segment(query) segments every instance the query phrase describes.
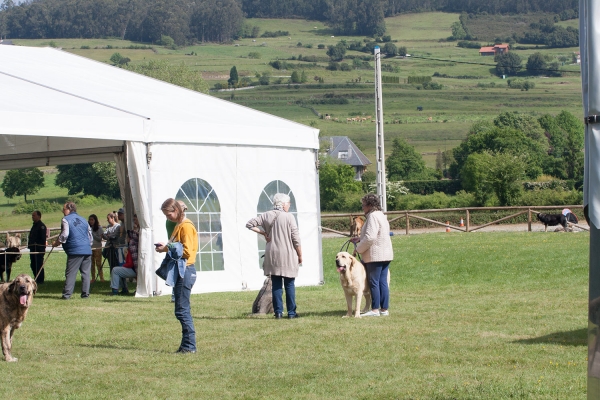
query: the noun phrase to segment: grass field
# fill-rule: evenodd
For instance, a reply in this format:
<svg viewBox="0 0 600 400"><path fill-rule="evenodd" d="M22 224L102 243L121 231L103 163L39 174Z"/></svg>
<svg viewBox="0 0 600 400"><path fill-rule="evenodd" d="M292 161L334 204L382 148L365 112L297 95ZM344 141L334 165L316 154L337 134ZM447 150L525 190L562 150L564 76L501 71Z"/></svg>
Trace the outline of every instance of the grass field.
<svg viewBox="0 0 600 400"><path fill-rule="evenodd" d="M7 198L0 189L0 231L10 230L27 229L31 228L32 222L30 214L13 214L12 211L17 203L24 201L23 197L15 197L12 199ZM40 168L44 173L45 185L38 193L28 196L28 201L44 200L50 202L55 202L59 204L64 204L68 197L68 190L55 185L55 178L57 172L55 168ZM116 210L122 206L118 200L111 202L105 202L101 205L93 206L78 205L78 213L85 218L92 214L96 214L101 224L106 225L106 215L110 212ZM63 215L61 211L43 213L42 220L49 228L59 228ZM0 181L3 179L5 172L0 170Z"/></svg>
<svg viewBox="0 0 600 400"><path fill-rule="evenodd" d="M393 236L395 259L391 268L392 274L390 318L343 319L345 303L333 260L344 239L323 240L324 286L297 288L299 319L291 321L248 317L256 291L194 295L192 301L199 353L187 356L173 354L180 341L180 329L168 297L148 298L110 297L108 283L96 284L89 299L59 300L63 281L64 255L50 255L46 283L40 287L24 325L14 335L13 355L19 358L19 363L5 364L0 379L0 395L9 398L72 399L137 398L325 399L584 399L586 391L588 234L520 233L439 234ZM15 265L13 274L30 271L25 257Z"/></svg>
<svg viewBox="0 0 600 400"><path fill-rule="evenodd" d="M538 116L547 113L555 115L564 109L578 116L582 110L579 66L560 66L570 72L559 78L533 77L536 87L527 92L507 88L506 82L494 75L494 61L492 57L480 57L477 49L464 49L444 40L451 35L451 25L458 20L459 14L439 13L405 14L386 19L387 32L398 46L405 46L413 57L384 59L383 63L400 68L398 73L384 72L383 75L398 76L402 83L409 76L432 75L437 72L451 78L433 78L444 86L443 90L420 90L412 84L385 85L383 90L386 150L391 152L391 143L395 137L406 138L420 153L433 153L455 147L466 135L471 124L482 119L490 120L505 111L518 111ZM260 32L281 30L290 32L288 37L243 39L227 44L203 44L174 50L155 46L153 50L133 50L124 48L134 43L112 39L52 39L53 44L70 52L107 63L114 52L119 52L134 63L155 59L163 59L173 63L185 63L202 74L211 87L217 82L226 83L231 67L235 65L240 76L254 77L257 73L269 73L273 78L282 77L286 82L293 70L278 71L267 64L272 60L311 55L326 58L326 47L341 40L362 41L364 37L338 37L321 22L303 20L249 19L248 24L260 26ZM332 94L347 97L347 105L319 105L314 107L320 114L329 114L341 121L354 114L374 115L373 69L353 69L349 71L327 71L328 62L306 63L290 61L295 64L302 64L311 84L316 76L324 78L325 85L274 85L235 92L233 99L231 92L212 93L218 97L305 124L312 124L321 130L321 136L344 135L356 142L372 161L375 157L375 124L352 124L321 120L308 108L301 107L297 102ZM473 26L482 36L505 37L508 30L540 19L542 14L523 16L493 16L472 20ZM538 51L554 56L570 56L578 48L558 49L537 49L532 47L527 50L514 50L526 63L528 56ZM47 40L13 40L18 45L47 46L52 41ZM429 166L435 166L435 155L423 156ZM477 83L496 83L496 88L480 88ZM347 55L364 56L368 54L348 50ZM260 59L248 58L251 52L260 54ZM563 26L574 25L577 21L564 21ZM360 78L361 84L345 85ZM458 79L459 75L474 77L470 79ZM424 107L422 112L417 112L417 106ZM318 49L319 44L325 45L325 49ZM351 65L353 60L344 60Z"/></svg>

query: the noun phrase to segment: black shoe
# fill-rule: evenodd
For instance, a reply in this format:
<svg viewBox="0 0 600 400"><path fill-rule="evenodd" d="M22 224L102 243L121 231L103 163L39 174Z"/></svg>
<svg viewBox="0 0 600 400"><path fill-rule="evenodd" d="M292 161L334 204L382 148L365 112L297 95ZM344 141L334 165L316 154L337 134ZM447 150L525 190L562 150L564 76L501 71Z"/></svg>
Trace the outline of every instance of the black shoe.
<svg viewBox="0 0 600 400"><path fill-rule="evenodd" d="M119 295L119 291L116 289L112 289L111 293L109 294L112 296Z"/></svg>
<svg viewBox="0 0 600 400"><path fill-rule="evenodd" d="M191 350L181 349L181 348L176 351L176 354L195 354L196 352L196 350Z"/></svg>
<svg viewBox="0 0 600 400"><path fill-rule="evenodd" d="M288 319L292 319L299 318L299 315L297 314L291 314L293 315L288 315Z"/></svg>
<svg viewBox="0 0 600 400"><path fill-rule="evenodd" d="M122 289L120 293L120 295L126 296L124 295L129 295L129 291L126 289Z"/></svg>
<svg viewBox="0 0 600 400"><path fill-rule="evenodd" d="M68 300L71 298L69 297L61 296L61 298L59 299L64 300Z"/></svg>
<svg viewBox="0 0 600 400"><path fill-rule="evenodd" d="M83 293L81 294L81 298L89 298L89 294Z"/></svg>
<svg viewBox="0 0 600 400"><path fill-rule="evenodd" d="M282 317L282 313L275 313L274 316L275 319L281 319Z"/></svg>

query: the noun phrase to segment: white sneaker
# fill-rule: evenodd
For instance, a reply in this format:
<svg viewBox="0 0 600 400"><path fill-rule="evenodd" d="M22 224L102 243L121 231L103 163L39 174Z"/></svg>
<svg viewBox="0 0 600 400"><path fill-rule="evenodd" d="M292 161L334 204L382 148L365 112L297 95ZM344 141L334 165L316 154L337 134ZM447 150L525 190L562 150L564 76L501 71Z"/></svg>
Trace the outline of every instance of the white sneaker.
<svg viewBox="0 0 600 400"><path fill-rule="evenodd" d="M386 311L380 311L380 316L389 316L389 310L384 310Z"/></svg>
<svg viewBox="0 0 600 400"><path fill-rule="evenodd" d="M379 311L375 311L371 310L369 311L362 314L361 313L361 317L378 317L380 316L380 312Z"/></svg>

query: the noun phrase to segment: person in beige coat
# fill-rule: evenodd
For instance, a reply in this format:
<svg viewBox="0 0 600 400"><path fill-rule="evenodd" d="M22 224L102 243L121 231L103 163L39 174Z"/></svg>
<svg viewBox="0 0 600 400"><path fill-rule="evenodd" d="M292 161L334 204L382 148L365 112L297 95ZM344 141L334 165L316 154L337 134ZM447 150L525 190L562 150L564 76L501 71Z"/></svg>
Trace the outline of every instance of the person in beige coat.
<svg viewBox="0 0 600 400"><path fill-rule="evenodd" d="M248 221L247 228L265 237L267 243L265 250L263 266L264 276L271 276L273 305L275 318L280 319L283 313L283 287L285 287L287 312L290 319L297 318L295 296L295 279L298 275L299 266L302 262L302 254L299 233L294 216L288 213L290 206L290 196L278 192L273 198L274 209Z"/></svg>
<svg viewBox="0 0 600 400"><path fill-rule="evenodd" d="M366 221L361 230L360 237L351 239L352 242L356 244L356 252L360 253L362 261L367 269L368 277L372 298L372 310L360 315L363 316L389 316L389 295L388 276L390 263L393 259L393 250L390 235L390 230L389 223L386 216L382 212L378 196L374 194L368 194L362 198L362 208L366 217Z"/></svg>

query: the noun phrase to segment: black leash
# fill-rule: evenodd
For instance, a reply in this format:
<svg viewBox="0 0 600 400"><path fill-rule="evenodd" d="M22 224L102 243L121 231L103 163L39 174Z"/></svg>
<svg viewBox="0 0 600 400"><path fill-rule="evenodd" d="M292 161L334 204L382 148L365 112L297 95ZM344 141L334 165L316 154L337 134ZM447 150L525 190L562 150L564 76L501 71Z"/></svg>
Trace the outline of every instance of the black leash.
<svg viewBox="0 0 600 400"><path fill-rule="evenodd" d="M343 244L340 249L340 252L347 252L351 254L356 253L356 258L360 261L362 262L362 260L359 253L357 252L356 251L356 245L357 244L353 243L350 239L343 243ZM348 251L351 243L354 245L354 248L352 252Z"/></svg>

